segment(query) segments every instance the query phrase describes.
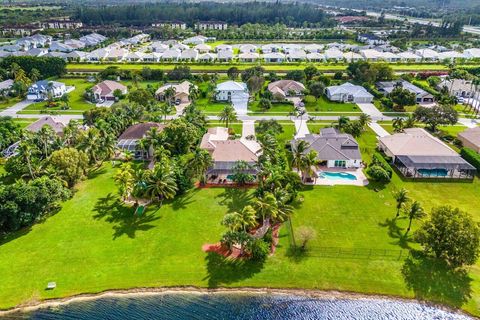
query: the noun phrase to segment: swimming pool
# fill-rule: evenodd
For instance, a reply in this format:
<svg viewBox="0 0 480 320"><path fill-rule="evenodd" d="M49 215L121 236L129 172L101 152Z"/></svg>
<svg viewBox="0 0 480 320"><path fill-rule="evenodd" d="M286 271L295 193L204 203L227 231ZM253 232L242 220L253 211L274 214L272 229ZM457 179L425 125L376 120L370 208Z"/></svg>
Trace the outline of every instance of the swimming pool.
<svg viewBox="0 0 480 320"><path fill-rule="evenodd" d="M419 169L418 171L422 176L433 177L445 177L448 175L448 171L445 169Z"/></svg>
<svg viewBox="0 0 480 320"><path fill-rule="evenodd" d="M337 180L343 180L352 181L357 180L357 177L354 175L349 173L341 172L319 172L319 177L320 179Z"/></svg>

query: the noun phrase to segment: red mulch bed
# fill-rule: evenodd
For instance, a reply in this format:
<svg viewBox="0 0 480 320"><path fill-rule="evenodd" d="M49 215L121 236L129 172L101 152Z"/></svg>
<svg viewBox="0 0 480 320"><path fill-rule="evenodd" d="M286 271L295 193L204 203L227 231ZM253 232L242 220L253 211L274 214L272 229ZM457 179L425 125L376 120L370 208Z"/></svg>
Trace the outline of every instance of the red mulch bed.
<svg viewBox="0 0 480 320"><path fill-rule="evenodd" d="M226 258L235 259L245 258L247 256L241 256L239 249L235 247L230 251L228 247L223 246L220 242L213 244L204 244L202 247L202 251L207 252L214 252ZM277 224L272 227L272 234L273 242L271 246L271 254L273 255L279 242L279 230L282 224Z"/></svg>

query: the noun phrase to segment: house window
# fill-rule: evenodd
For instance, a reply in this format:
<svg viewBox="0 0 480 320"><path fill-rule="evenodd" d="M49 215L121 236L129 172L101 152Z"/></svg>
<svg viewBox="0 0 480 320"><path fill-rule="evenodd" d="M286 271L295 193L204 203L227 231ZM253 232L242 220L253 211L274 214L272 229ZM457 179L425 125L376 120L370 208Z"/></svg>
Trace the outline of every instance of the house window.
<svg viewBox="0 0 480 320"><path fill-rule="evenodd" d="M346 166L346 161L344 160L335 160L334 166L336 167L340 167L345 168Z"/></svg>

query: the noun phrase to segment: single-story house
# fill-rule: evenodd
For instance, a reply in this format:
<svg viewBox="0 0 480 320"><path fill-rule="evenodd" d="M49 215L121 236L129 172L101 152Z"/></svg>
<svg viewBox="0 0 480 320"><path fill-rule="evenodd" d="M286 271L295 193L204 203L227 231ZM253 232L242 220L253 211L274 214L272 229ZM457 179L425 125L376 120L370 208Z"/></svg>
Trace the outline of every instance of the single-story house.
<svg viewBox="0 0 480 320"><path fill-rule="evenodd" d="M476 169L466 161L456 152L443 142L429 133L425 130L421 128L408 128L403 132L379 138L378 147L384 152L386 156L390 157L392 162L405 177L412 178L444 178L473 179L476 173Z"/></svg>
<svg viewBox="0 0 480 320"><path fill-rule="evenodd" d="M171 100L176 103L189 103L190 101L189 97L190 93L190 88L193 84L188 81L184 81L184 82L177 84L166 84L156 90L155 94L156 98L161 101L165 101L165 91L169 88L173 88L175 89L175 93Z"/></svg>
<svg viewBox="0 0 480 320"><path fill-rule="evenodd" d="M419 55L422 59L422 61L438 61L439 57L439 53L431 49L425 48L423 49L419 49L415 51L415 54Z"/></svg>
<svg viewBox="0 0 480 320"><path fill-rule="evenodd" d="M374 34L369 34L363 33L365 34L359 34L357 38L358 41L364 43L371 45L379 45L388 43L388 41Z"/></svg>
<svg viewBox="0 0 480 320"><path fill-rule="evenodd" d="M259 59L260 55L258 53L254 52L243 52L245 53L240 53L238 57L240 62L254 62Z"/></svg>
<svg viewBox="0 0 480 320"><path fill-rule="evenodd" d="M299 96L303 95L303 91L305 90L305 86L301 83L293 80L279 80L268 84L268 89L276 100L284 100L290 96Z"/></svg>
<svg viewBox="0 0 480 320"><path fill-rule="evenodd" d="M191 37L184 40L183 43L187 45L195 45L202 44L206 42L208 38L204 36L200 35L196 35L198 36Z"/></svg>
<svg viewBox="0 0 480 320"><path fill-rule="evenodd" d="M326 94L329 100L334 101L342 102L365 103L371 103L374 97L364 87L351 84L347 82L338 86L331 86L326 88Z"/></svg>
<svg viewBox="0 0 480 320"><path fill-rule="evenodd" d="M181 54L181 51L178 49L169 49L162 53L161 58L162 60L171 61L177 61L179 58Z"/></svg>
<svg viewBox="0 0 480 320"><path fill-rule="evenodd" d="M293 51L289 51L286 56L287 56L288 61L293 62L298 62L303 61L305 60L307 55L305 51L303 50L291 50Z"/></svg>
<svg viewBox="0 0 480 320"><path fill-rule="evenodd" d="M283 49L282 48L280 45L276 44L265 44L267 45L262 45L261 49L262 53L267 54L265 53L279 52Z"/></svg>
<svg viewBox="0 0 480 320"><path fill-rule="evenodd" d="M257 51L257 47L255 45L249 44L242 44L244 45L240 45L239 50L242 53L246 53L248 52L253 53Z"/></svg>
<svg viewBox="0 0 480 320"><path fill-rule="evenodd" d="M48 126L58 135L63 135L63 131L65 127L65 124L54 117L50 116L46 116L39 119L33 123L26 127L26 130L35 133L41 130L44 126Z"/></svg>
<svg viewBox="0 0 480 320"><path fill-rule="evenodd" d="M122 94L127 94L128 90L126 86L122 84L115 81L109 80L105 80L95 85L92 89L93 94L96 101L102 101L100 100L107 101L107 100L111 101L115 100L114 92L117 90L120 90Z"/></svg>
<svg viewBox="0 0 480 320"><path fill-rule="evenodd" d="M33 84L28 88L27 99L30 100L46 100L50 96L53 98L58 98L62 96L67 92L67 88L65 84L61 82L45 80L41 80Z"/></svg>
<svg viewBox="0 0 480 320"><path fill-rule="evenodd" d="M462 142L463 146L474 150L478 153L480 153L480 127L476 127L474 128L469 128L462 132L458 134L458 139Z"/></svg>
<svg viewBox="0 0 480 320"><path fill-rule="evenodd" d="M334 47L326 50L325 50L324 54L327 61L340 61L344 59L343 52L338 49Z"/></svg>
<svg viewBox="0 0 480 320"><path fill-rule="evenodd" d="M217 56L217 60L221 62L228 62L233 60L233 51L227 50L220 50L222 51L218 51Z"/></svg>
<svg viewBox="0 0 480 320"><path fill-rule="evenodd" d="M216 94L215 95L217 101L226 102L230 102L234 107L237 113L246 114L249 97L249 92L246 84L242 82L228 81L218 84L215 90Z"/></svg>
<svg viewBox="0 0 480 320"><path fill-rule="evenodd" d="M204 43L200 44L199 44L194 47L194 49L198 50L201 53L206 53L211 51L212 49L212 47L211 46Z"/></svg>
<svg viewBox="0 0 480 320"><path fill-rule="evenodd" d="M430 93L418 87L407 81L403 80L399 80L397 81L377 82L376 86L380 92L386 95L390 94L396 87L400 86L412 93L416 94L416 101L418 104L431 103L435 102L435 97Z"/></svg>
<svg viewBox="0 0 480 320"><path fill-rule="evenodd" d="M263 57L264 61L268 63L280 63L284 62L286 58L285 54L278 52L271 52L273 53L264 54Z"/></svg>
<svg viewBox="0 0 480 320"><path fill-rule="evenodd" d="M132 153L135 159L144 160L150 159L153 155L153 148L150 148L150 150L144 150L139 147L139 141L147 136L147 134L151 129L155 129L159 132L163 131L165 125L153 122L147 122L145 123L140 123L133 125L128 128L122 133L118 139L117 146L120 149L124 151L128 151Z"/></svg>
<svg viewBox="0 0 480 320"><path fill-rule="evenodd" d="M87 59L87 53L82 51L71 51L73 52L69 52L66 56L67 60L72 61L83 61Z"/></svg>
<svg viewBox="0 0 480 320"><path fill-rule="evenodd" d="M11 91L14 84L14 80L10 79L7 79L7 80L0 82L0 96L4 96L8 95Z"/></svg>
<svg viewBox="0 0 480 320"><path fill-rule="evenodd" d="M215 51L218 53L222 51L228 51L233 52L233 47L230 45L225 44L221 44L215 47Z"/></svg>
<svg viewBox="0 0 480 320"><path fill-rule="evenodd" d="M450 95L458 98L462 97L463 98L473 98L475 94L475 86L472 80L458 79L446 79L438 84L437 89L441 90L446 87Z"/></svg>
<svg viewBox="0 0 480 320"><path fill-rule="evenodd" d="M409 51L404 51L406 52L401 52L397 54L399 57L401 61L408 62L420 62L422 61L422 57L414 53Z"/></svg>
<svg viewBox="0 0 480 320"><path fill-rule="evenodd" d="M180 55L179 60L188 61L195 61L198 59L199 55L199 54L198 50L194 49L188 49L183 51L182 51Z"/></svg>
<svg viewBox="0 0 480 320"><path fill-rule="evenodd" d="M307 153L313 150L317 152L317 159L325 163L326 167L331 168L360 168L362 164L362 160L359 146L356 140L349 134L342 133L334 128L325 128L320 130L320 134L308 134L303 138L298 138L292 141L292 145L297 143L301 140L306 141L309 146L305 152Z"/></svg>
<svg viewBox="0 0 480 320"><path fill-rule="evenodd" d="M204 53L199 55L198 60L198 61L203 62L211 62L216 60L217 58L217 54L208 52L209 53Z"/></svg>
<svg viewBox="0 0 480 320"><path fill-rule="evenodd" d="M472 49L468 49L464 50L463 55L464 53L465 58L470 59L480 59L480 48L470 48Z"/></svg>
<svg viewBox="0 0 480 320"><path fill-rule="evenodd" d="M324 54L316 52L310 52L312 53L308 53L306 57L308 61L313 62L322 62L326 60L326 58Z"/></svg>
<svg viewBox="0 0 480 320"><path fill-rule="evenodd" d="M317 53L322 51L324 47L324 45L318 44L308 44L304 46L304 50L308 52L309 53Z"/></svg>
<svg viewBox="0 0 480 320"><path fill-rule="evenodd" d="M357 62L364 59L363 58L362 55L359 54L355 52L351 51L347 52L344 52L343 54L343 58L348 62Z"/></svg>
<svg viewBox="0 0 480 320"><path fill-rule="evenodd" d="M257 174L258 170L256 166L261 148L259 144L255 141L251 141L243 139L235 140L229 140L228 128L220 127L208 128L207 133L203 136L200 147L210 153L214 164L207 170L206 175L207 181L214 183L219 181L226 182L231 182L231 176L235 173L234 169L239 161L244 161L250 166L245 172L253 175Z"/></svg>

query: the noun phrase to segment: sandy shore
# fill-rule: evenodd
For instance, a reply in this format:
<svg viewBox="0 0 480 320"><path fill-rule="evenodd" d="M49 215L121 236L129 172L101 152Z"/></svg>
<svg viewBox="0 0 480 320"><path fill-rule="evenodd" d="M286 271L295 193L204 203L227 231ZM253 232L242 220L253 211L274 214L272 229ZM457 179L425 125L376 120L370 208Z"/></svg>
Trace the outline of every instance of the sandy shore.
<svg viewBox="0 0 480 320"><path fill-rule="evenodd" d="M0 310L0 316L4 316L10 314L28 312L43 308L54 307L68 304L74 302L89 301L101 298L110 297L118 298L119 297L132 297L179 293L196 294L214 294L218 293L245 294L268 294L289 295L306 296L314 298L335 300L336 299L348 299L353 300L370 299L393 300L404 302L413 302L420 303L447 311L461 314L472 317L473 316L463 311L432 303L431 302L405 298L396 296L372 294L372 295L353 292L298 289L253 288L248 287L238 288L217 288L213 289L193 287L161 287L153 288L137 288L121 290L110 290L98 293L88 294L81 294L63 298L50 299L19 305L13 308L5 310Z"/></svg>

